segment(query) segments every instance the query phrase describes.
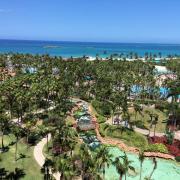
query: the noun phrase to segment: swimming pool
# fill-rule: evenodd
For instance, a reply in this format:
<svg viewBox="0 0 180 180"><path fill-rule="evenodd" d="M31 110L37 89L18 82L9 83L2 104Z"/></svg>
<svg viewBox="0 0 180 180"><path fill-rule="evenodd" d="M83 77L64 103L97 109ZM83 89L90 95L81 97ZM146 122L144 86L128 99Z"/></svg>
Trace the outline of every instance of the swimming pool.
<svg viewBox="0 0 180 180"><path fill-rule="evenodd" d="M165 99L168 95L170 91L171 90L165 87L161 87L160 86L159 91L161 97L165 97ZM142 89L143 91L142 87L135 85L134 84L131 88L131 93L133 94L137 94L141 93ZM151 89L152 93L153 91L153 89ZM180 94L178 97L180 98ZM150 88L149 91L150 92Z"/></svg>
<svg viewBox="0 0 180 180"><path fill-rule="evenodd" d="M168 160L161 159L157 158L157 168L154 172L153 176L152 177L153 180L180 180L180 164L178 164L175 162ZM127 153L129 160L132 160L133 162L132 164L136 171L136 173L133 173L127 174L127 180L139 180L140 164L139 160L137 155L129 153ZM153 168L153 164L151 159L150 158L146 158L143 163L142 176L142 180L147 176L147 178L150 174ZM119 176L116 170L115 166L112 165L108 168L106 168L106 177L105 175L106 180L119 180ZM114 147L110 147L110 152L113 156L114 158L118 156L121 156L125 153L118 148Z"/></svg>

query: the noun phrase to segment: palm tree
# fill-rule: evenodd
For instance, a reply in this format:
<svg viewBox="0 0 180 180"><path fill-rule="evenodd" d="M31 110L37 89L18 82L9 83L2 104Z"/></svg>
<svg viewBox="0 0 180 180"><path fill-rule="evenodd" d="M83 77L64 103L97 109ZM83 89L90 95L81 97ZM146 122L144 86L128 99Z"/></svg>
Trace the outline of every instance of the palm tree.
<svg viewBox="0 0 180 180"><path fill-rule="evenodd" d="M154 114L148 111L148 115L150 116L150 121L149 132L148 136L150 136L150 133L153 123Z"/></svg>
<svg viewBox="0 0 180 180"><path fill-rule="evenodd" d="M153 169L149 177L149 180L151 180L151 178L154 172L157 168L157 161L155 157L153 159L153 165L154 163Z"/></svg>
<svg viewBox="0 0 180 180"><path fill-rule="evenodd" d="M15 99L15 95L14 91L15 87L15 82L14 82L10 79L7 80L3 82L5 83L2 83L0 87L0 92L2 93L2 97L3 95L6 99L6 103L7 102L9 106L10 118L11 120L12 118L13 106Z"/></svg>
<svg viewBox="0 0 180 180"><path fill-rule="evenodd" d="M14 172L10 172L7 176L7 179L12 180L18 180L25 176L25 173L23 169L15 168Z"/></svg>
<svg viewBox="0 0 180 180"><path fill-rule="evenodd" d="M61 119L59 119L59 124L55 124L56 128L56 131L52 132L53 140L54 143L59 145L60 145L61 148L63 152L67 152L70 151L72 157L72 152L75 145L76 145L77 139L76 140L77 136L77 133L74 128L70 127L68 127L65 123L64 119L63 118L61 122Z"/></svg>
<svg viewBox="0 0 180 180"><path fill-rule="evenodd" d="M126 172L125 167L121 162L119 157L115 157L117 158L113 161L113 165L115 166L118 173L120 175L119 180L123 180L122 179Z"/></svg>
<svg viewBox="0 0 180 180"><path fill-rule="evenodd" d="M71 179L72 177L76 175L76 171L75 173L73 165L72 160L71 158L66 155L68 154L64 154L60 156L56 162L56 169L61 173L60 180L64 180Z"/></svg>
<svg viewBox="0 0 180 180"><path fill-rule="evenodd" d="M135 168L132 166L131 165L133 161L129 160L126 153L124 151L124 156L121 156L121 157L123 161L123 165L125 169L125 180L126 180L126 175L129 169L135 172Z"/></svg>
<svg viewBox="0 0 180 180"><path fill-rule="evenodd" d="M42 166L41 171L44 175L44 180L50 180L51 178L50 171L53 166L54 168L54 162L52 160L48 159L46 159L44 165L43 163L43 168Z"/></svg>
<svg viewBox="0 0 180 180"><path fill-rule="evenodd" d="M105 179L105 170L106 166L109 167L109 166L112 162L112 156L113 155L109 154L109 150L108 147L102 145L97 151L97 153L95 159L97 159L98 163L100 167L100 169L103 169L103 179Z"/></svg>
<svg viewBox="0 0 180 180"><path fill-rule="evenodd" d="M154 137L155 135L156 125L157 125L159 118L160 117L156 114L154 118L153 125L154 123Z"/></svg>
<svg viewBox="0 0 180 180"><path fill-rule="evenodd" d="M142 168L143 162L145 158L144 153L144 151L140 151L139 154L140 168L140 180L142 179Z"/></svg>
<svg viewBox="0 0 180 180"><path fill-rule="evenodd" d="M8 171L4 168L0 168L0 179L3 179L1 180L6 179L7 173Z"/></svg>
<svg viewBox="0 0 180 180"><path fill-rule="evenodd" d="M31 120L29 122L29 120L25 123L23 124L25 124L25 128L24 128L26 136L26 141L28 144L29 140L29 136L33 127L35 126L36 122L35 122Z"/></svg>
<svg viewBox="0 0 180 180"><path fill-rule="evenodd" d="M47 150L49 153L49 133L51 133L52 129L49 125L49 128L48 126L40 125L42 126L38 126L40 134L44 137L46 136Z"/></svg>
<svg viewBox="0 0 180 180"><path fill-rule="evenodd" d="M81 161L82 166L81 169L81 173L82 179L84 179L86 171L86 167L87 169L86 164L88 159L90 159L91 155L90 151L87 145L86 144L82 144L80 147L79 154Z"/></svg>
<svg viewBox="0 0 180 180"><path fill-rule="evenodd" d="M5 131L9 129L10 124L8 120L8 118L5 114L1 113L0 116L0 126L1 140L1 147L3 151L4 147L4 135Z"/></svg>
<svg viewBox="0 0 180 180"><path fill-rule="evenodd" d="M100 172L100 166L103 164L97 159L96 158L97 156L92 153L86 144L82 144L80 147L79 155L81 162L81 176L83 180L90 179L98 179L98 180L102 179L99 172Z"/></svg>
<svg viewBox="0 0 180 180"><path fill-rule="evenodd" d="M143 109L139 104L135 103L132 105L134 106L135 116L135 121L137 117L137 113L139 113L141 115L143 114L141 113Z"/></svg>
<svg viewBox="0 0 180 180"><path fill-rule="evenodd" d="M12 129L12 132L15 136L16 137L15 148L15 161L17 161L17 154L18 146L18 142L20 138L23 133L23 129L19 126L15 125L13 125L11 131Z"/></svg>

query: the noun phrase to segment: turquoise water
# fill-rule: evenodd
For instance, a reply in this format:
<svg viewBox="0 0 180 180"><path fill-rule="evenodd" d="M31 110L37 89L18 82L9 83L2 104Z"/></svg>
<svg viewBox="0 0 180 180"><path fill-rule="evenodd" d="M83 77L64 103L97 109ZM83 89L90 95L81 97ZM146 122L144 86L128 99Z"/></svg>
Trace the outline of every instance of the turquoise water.
<svg viewBox="0 0 180 180"><path fill-rule="evenodd" d="M169 92L168 88L162 87L159 88L159 93L160 93L162 97L167 97L169 93ZM143 89L139 86L135 85L134 86L133 85L131 89L132 93L137 93L137 94L141 92L142 90Z"/></svg>
<svg viewBox="0 0 180 180"><path fill-rule="evenodd" d="M157 168L152 176L153 180L180 180L180 165L173 161L171 161L160 159L157 158ZM127 176L127 180L139 180L140 164L137 155L128 153L128 158L134 162L132 164L135 169L136 169L136 173L135 174L131 172ZM151 159L150 158L146 158L143 163L143 165L142 180L143 180L144 177L149 176L153 168L153 164ZM106 169L106 180L118 180L119 178L119 176L114 166L112 164L110 167ZM118 149L119 148L113 147L111 148L110 149L110 153L114 156L112 157L116 157L120 155L123 155L123 152Z"/></svg>
<svg viewBox="0 0 180 180"><path fill-rule="evenodd" d="M160 92L161 97L167 97L169 93L170 90L168 88L164 87L160 87L159 90L159 94ZM134 87L133 85L131 89L132 93L140 93L142 90L142 88L136 85L134 85ZM180 95L177 97L180 98Z"/></svg>
<svg viewBox="0 0 180 180"><path fill-rule="evenodd" d="M119 54L123 53L125 56L131 52L137 53L138 55L143 56L144 56L146 52L154 54L155 53L158 55L159 52L161 52L162 56L166 56L170 54L175 56L175 54L180 55L180 45L176 44L172 45L173 44L155 44L133 43L99 43L77 42L62 42L40 41L33 41L5 40L0 40L0 53L7 53L12 52L17 53L17 52L21 53L42 54L49 54L53 56L71 57L69 56L77 57L85 55L90 56L96 56L97 54L102 57L107 57L111 55L112 54Z"/></svg>

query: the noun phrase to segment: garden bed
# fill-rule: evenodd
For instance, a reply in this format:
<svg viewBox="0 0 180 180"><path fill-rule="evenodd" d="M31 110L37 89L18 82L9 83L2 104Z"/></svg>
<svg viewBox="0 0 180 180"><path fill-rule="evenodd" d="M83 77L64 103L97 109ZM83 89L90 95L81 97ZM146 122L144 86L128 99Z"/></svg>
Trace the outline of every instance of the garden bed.
<svg viewBox="0 0 180 180"><path fill-rule="evenodd" d="M178 140L173 140L172 144L168 143L168 140L166 136L160 137L158 137L154 136L156 137L151 137L149 138L149 142L153 144L159 143L164 144L167 148L170 154L176 157L179 156L180 156L180 141Z"/></svg>

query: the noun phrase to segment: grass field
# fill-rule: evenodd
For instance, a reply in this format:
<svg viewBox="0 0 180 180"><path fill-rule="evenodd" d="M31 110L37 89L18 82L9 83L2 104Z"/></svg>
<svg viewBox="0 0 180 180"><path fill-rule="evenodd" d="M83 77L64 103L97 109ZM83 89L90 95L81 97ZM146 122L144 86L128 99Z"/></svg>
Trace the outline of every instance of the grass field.
<svg viewBox="0 0 180 180"><path fill-rule="evenodd" d="M0 155L1 157L0 168L4 168L9 171L15 171L13 170L17 167L23 169L26 175L21 179L28 180L39 180L43 179L43 177L40 171L40 167L39 166L35 160L33 156L33 147L27 147L27 146L23 141L23 139L21 139L18 143L18 156L19 158L21 153L27 157L19 159L16 161L15 160L15 145L9 146L9 148L8 152L2 153ZM5 136L4 138L4 142L5 146L8 146L10 143L15 141L15 137L12 135L8 136ZM1 142L1 138L0 140Z"/></svg>
<svg viewBox="0 0 180 180"><path fill-rule="evenodd" d="M138 113L137 114L135 117L135 113L133 109L130 110L131 118L132 121L138 121L142 124L148 129L150 125L150 116L148 115L148 111L154 114L157 114L159 117L158 122L156 126L156 132L164 132L166 128L166 123L163 121L167 120L168 117L167 116L165 113L159 110L152 108L144 108L142 112L142 114ZM151 131L155 130L154 129L152 126Z"/></svg>
<svg viewBox="0 0 180 180"><path fill-rule="evenodd" d="M109 137L119 139L123 141L123 142L129 146L131 146L136 147L141 149L142 147L143 149L145 148L149 145L148 144L147 138L140 134L135 132L128 129L123 129L122 127L114 125L102 124L100 124L100 131L101 135L106 136L104 137Z"/></svg>

